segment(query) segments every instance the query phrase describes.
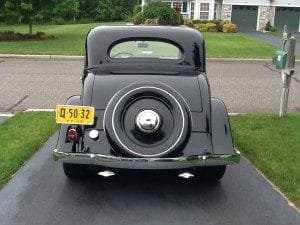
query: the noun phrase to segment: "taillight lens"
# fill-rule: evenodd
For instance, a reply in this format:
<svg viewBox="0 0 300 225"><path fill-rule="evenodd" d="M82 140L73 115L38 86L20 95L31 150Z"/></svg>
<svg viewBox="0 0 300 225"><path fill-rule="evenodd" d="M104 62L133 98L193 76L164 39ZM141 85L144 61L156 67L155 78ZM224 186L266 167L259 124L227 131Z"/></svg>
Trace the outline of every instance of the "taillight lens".
<svg viewBox="0 0 300 225"><path fill-rule="evenodd" d="M74 128L68 130L68 137L69 141L73 142L77 140L77 136L78 136L76 129L72 129Z"/></svg>

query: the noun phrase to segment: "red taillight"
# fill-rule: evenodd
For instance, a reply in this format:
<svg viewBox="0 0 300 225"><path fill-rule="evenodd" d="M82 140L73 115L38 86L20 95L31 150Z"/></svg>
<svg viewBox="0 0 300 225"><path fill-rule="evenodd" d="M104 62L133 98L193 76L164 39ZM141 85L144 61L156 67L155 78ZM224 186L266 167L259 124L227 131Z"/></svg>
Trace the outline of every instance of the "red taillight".
<svg viewBox="0 0 300 225"><path fill-rule="evenodd" d="M69 129L68 132L68 137L69 141L73 142L76 141L77 137L77 133L76 129Z"/></svg>

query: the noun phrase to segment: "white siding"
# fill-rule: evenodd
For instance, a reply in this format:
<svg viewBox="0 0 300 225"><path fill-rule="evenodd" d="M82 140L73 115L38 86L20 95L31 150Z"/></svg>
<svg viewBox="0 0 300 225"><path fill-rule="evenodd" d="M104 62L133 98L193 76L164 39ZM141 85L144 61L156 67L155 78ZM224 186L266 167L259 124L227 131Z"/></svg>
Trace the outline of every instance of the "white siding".
<svg viewBox="0 0 300 225"><path fill-rule="evenodd" d="M300 7L300 0L273 0L271 3L272 6L283 6L296 7Z"/></svg>
<svg viewBox="0 0 300 225"><path fill-rule="evenodd" d="M300 0L272 0L274 1L266 0L223 0L223 4L240 5L264 5L279 6L296 7L300 7Z"/></svg>
<svg viewBox="0 0 300 225"><path fill-rule="evenodd" d="M223 0L223 4L240 5L268 5L270 4L270 0Z"/></svg>

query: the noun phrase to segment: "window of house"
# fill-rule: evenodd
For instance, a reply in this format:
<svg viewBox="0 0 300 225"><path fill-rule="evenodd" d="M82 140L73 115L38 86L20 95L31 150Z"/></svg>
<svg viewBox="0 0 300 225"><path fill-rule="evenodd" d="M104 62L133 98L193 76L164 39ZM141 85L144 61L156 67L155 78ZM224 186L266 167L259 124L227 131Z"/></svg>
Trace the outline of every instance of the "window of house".
<svg viewBox="0 0 300 225"><path fill-rule="evenodd" d="M182 12L182 6L183 6L182 2L173 2L173 9L174 9L178 12Z"/></svg>
<svg viewBox="0 0 300 225"><path fill-rule="evenodd" d="M187 13L187 2L183 2L182 13Z"/></svg>
<svg viewBox="0 0 300 225"><path fill-rule="evenodd" d="M209 3L200 3L200 19L207 20L209 19Z"/></svg>
<svg viewBox="0 0 300 225"><path fill-rule="evenodd" d="M190 6L190 10L191 16L190 14L191 19L194 19L195 5L195 3L193 2L191 2Z"/></svg>
<svg viewBox="0 0 300 225"><path fill-rule="evenodd" d="M187 13L188 2L184 1L162 1L162 2L167 4L172 8L174 9L180 13Z"/></svg>

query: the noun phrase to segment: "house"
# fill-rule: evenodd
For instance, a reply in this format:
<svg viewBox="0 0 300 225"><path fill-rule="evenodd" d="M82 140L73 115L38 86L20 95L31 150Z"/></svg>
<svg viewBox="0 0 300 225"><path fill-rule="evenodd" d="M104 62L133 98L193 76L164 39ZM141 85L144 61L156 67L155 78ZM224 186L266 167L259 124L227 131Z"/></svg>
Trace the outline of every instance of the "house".
<svg viewBox="0 0 300 225"><path fill-rule="evenodd" d="M300 0L185 0L181 1L175 0L161 0L168 4L173 8L178 8L185 19L201 19L205 20L222 19L231 21L239 26L239 30L263 30L267 22L270 21L273 26L278 30L282 30L284 24L288 25L289 31L296 31L300 32ZM142 7L147 4L152 0L142 0Z"/></svg>

